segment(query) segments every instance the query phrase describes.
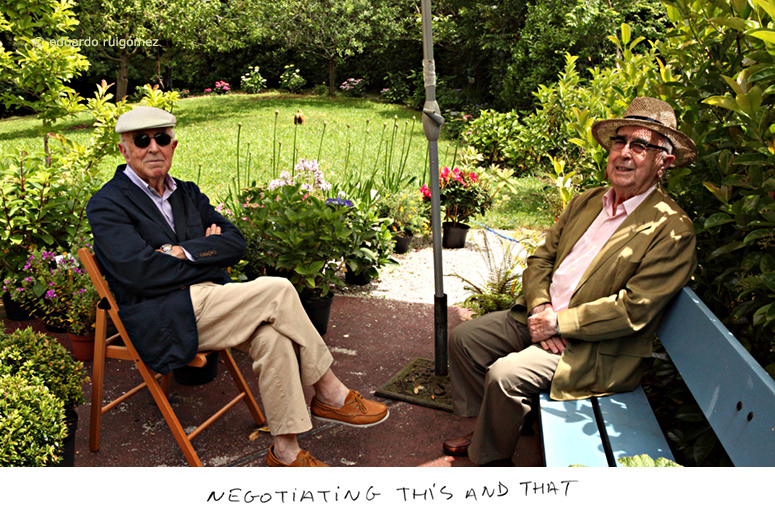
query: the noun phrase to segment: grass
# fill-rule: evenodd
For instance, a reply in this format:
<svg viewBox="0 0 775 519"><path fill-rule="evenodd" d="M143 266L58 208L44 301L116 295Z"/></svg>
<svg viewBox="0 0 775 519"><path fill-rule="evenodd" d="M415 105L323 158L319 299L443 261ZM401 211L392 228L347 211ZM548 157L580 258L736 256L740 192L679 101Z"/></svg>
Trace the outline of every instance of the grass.
<svg viewBox="0 0 775 519"><path fill-rule="evenodd" d="M427 181L427 141L423 130L420 112L363 98L325 97L266 93L254 95L236 94L188 98L178 101L176 108L178 145L171 174L181 179L197 181L214 202L226 198L230 186L237 182L243 187L254 182L267 182L284 170L291 171L300 158L317 160L331 183L372 179L379 185L418 187ZM519 192L498 203L479 223L503 229L520 227L546 228L551 222L542 180L527 177L519 180ZM33 116L10 118L0 121L0 153L7 154L20 147L42 151L43 145L39 121ZM92 120L80 114L60 122L53 130L85 145L89 141ZM454 143L441 136L438 147L440 165L451 165L456 148ZM98 170L100 179L107 180L122 161L116 150L116 155L106 158ZM293 116L299 109L305 114L304 125L293 125Z"/></svg>

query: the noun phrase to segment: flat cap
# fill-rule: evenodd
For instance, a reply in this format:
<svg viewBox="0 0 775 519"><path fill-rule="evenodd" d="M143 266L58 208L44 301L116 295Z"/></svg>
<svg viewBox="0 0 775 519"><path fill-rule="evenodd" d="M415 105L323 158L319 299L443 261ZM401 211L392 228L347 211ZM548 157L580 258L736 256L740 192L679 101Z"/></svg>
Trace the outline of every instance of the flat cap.
<svg viewBox="0 0 775 519"><path fill-rule="evenodd" d="M138 106L119 116L115 128L115 132L119 134L132 131L158 128L173 127L176 125L176 118L170 113L164 110L158 108L145 106Z"/></svg>

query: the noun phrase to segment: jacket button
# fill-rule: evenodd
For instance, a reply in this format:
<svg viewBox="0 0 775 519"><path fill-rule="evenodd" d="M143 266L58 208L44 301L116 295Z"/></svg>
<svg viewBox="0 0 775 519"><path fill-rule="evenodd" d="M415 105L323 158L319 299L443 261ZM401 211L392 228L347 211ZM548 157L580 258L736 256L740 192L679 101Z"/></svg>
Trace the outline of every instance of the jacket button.
<svg viewBox="0 0 775 519"><path fill-rule="evenodd" d="M179 288L182 290L183 290L187 288L187 285L184 285Z"/></svg>

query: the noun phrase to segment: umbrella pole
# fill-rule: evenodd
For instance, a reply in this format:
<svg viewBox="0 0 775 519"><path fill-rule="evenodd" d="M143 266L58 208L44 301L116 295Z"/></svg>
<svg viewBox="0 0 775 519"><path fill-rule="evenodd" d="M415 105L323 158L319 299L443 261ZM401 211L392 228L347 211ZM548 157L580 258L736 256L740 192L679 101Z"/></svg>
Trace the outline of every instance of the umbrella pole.
<svg viewBox="0 0 775 519"><path fill-rule="evenodd" d="M431 17L431 0L422 0L423 60L424 81L426 92L426 100L423 110L423 128L428 141L430 174L429 178L431 194L434 272L435 290L434 304L435 354L435 375L446 376L448 372L447 347L447 297L443 290L442 233L440 210L438 143L441 126L444 122L436 98L435 88L436 84L435 67L433 56L433 47Z"/></svg>
<svg viewBox="0 0 775 519"><path fill-rule="evenodd" d="M430 0L422 0L423 54L423 64L426 100L423 110L423 127L428 141L432 219L435 290L434 304L435 358L433 371L427 359L417 358L374 393L378 396L398 399L441 410L452 412L451 388L448 373L447 335L448 328L447 297L443 289L442 240L442 228L440 214L439 166L438 161L438 140L441 126L444 122L435 98L435 65L433 60Z"/></svg>

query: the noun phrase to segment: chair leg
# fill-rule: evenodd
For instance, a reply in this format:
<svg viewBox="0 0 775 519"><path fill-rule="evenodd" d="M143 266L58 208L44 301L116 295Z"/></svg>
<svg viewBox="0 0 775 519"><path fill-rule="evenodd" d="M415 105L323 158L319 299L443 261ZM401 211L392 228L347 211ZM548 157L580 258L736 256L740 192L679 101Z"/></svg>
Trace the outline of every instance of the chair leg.
<svg viewBox="0 0 775 519"><path fill-rule="evenodd" d="M244 400L257 425L261 426L265 423L265 419L244 378L238 368L229 349L220 350L220 357L224 362L239 391L245 394Z"/></svg>
<svg viewBox="0 0 775 519"><path fill-rule="evenodd" d="M95 352L93 361L92 380L92 392L90 416L90 433L89 446L91 451L99 451L102 410L103 396L104 373L106 360L107 312L98 308L97 313L95 335L96 333L95 346Z"/></svg>
<svg viewBox="0 0 775 519"><path fill-rule="evenodd" d="M136 362L136 366L144 380L172 433L184 454L188 462L191 466L202 467L203 465L193 447L162 389L162 385L157 381L154 375L144 363L140 362Z"/></svg>

